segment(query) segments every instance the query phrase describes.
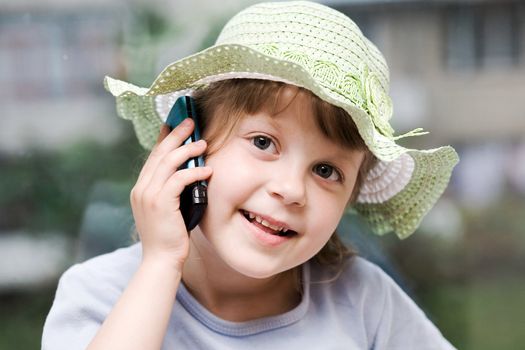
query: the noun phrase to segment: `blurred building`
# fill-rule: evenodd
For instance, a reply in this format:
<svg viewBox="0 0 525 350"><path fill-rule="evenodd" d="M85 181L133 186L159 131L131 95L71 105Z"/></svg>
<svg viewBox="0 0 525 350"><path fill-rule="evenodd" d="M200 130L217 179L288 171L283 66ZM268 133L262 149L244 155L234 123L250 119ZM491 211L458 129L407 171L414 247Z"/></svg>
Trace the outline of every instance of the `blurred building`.
<svg viewBox="0 0 525 350"><path fill-rule="evenodd" d="M0 153L22 152L27 148L55 149L87 137L103 143L118 136L120 131L114 119L106 117L115 111L104 99L102 81L105 74L116 74L121 70L122 60L118 40L122 32L125 16L120 7L99 1L46 1L40 2L16 1L0 4Z"/></svg>

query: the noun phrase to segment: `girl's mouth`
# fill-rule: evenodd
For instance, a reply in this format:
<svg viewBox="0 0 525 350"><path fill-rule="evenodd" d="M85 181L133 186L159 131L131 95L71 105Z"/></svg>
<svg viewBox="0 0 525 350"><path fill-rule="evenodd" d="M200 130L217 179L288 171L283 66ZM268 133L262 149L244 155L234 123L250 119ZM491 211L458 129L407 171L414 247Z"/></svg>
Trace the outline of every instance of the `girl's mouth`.
<svg viewBox="0 0 525 350"><path fill-rule="evenodd" d="M298 233L294 231L283 225L284 226L275 225L270 223L266 220L259 216L253 213L241 209L241 214L244 216L246 220L260 228L262 230L270 234L279 236L284 237L290 237L294 236Z"/></svg>

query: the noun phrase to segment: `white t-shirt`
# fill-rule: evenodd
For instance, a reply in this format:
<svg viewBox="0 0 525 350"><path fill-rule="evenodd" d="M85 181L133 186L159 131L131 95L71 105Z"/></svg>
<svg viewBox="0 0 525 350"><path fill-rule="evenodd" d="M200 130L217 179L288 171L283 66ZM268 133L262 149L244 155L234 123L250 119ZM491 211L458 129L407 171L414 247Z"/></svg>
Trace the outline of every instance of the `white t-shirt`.
<svg viewBox="0 0 525 350"><path fill-rule="evenodd" d="M349 261L343 273L333 282L333 272L312 261L303 265L303 298L298 306L284 314L243 322L231 322L218 318L202 306L188 291L182 282L179 287L162 349L299 349L381 349L396 350L454 349L410 298L381 269L364 259L357 257ZM45 323L42 341L42 350L68 350L85 349L124 290L141 261L141 244L136 244L71 267L60 279L54 302Z"/></svg>

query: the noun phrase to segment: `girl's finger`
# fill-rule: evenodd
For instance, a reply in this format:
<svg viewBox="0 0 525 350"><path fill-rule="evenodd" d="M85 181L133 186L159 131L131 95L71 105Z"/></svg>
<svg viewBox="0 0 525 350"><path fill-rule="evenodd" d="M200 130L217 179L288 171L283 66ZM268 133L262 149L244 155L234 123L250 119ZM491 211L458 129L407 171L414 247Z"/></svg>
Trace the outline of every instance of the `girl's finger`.
<svg viewBox="0 0 525 350"><path fill-rule="evenodd" d="M166 182L164 186L159 192L159 196L169 196L172 198L179 197L185 187L197 181L204 180L208 179L211 175L213 171L211 167L207 166L194 168L184 169L178 171L169 178Z"/></svg>
<svg viewBox="0 0 525 350"><path fill-rule="evenodd" d="M159 142L155 145L147 159L138 177L138 181L143 181L147 184L150 180L152 173L157 166L159 161L170 151L179 147L190 135L193 129L193 121L189 118L187 118L178 126L169 133L169 126L162 125L158 140ZM165 135L166 131L169 134Z"/></svg>
<svg viewBox="0 0 525 350"><path fill-rule="evenodd" d="M200 141L181 146L165 155L158 163L156 168L153 172L153 174L150 179L150 183L147 185L150 191L155 192L155 193L163 187L166 182L177 170L181 165L189 159L200 155L206 150L206 142L203 140Z"/></svg>
<svg viewBox="0 0 525 350"><path fill-rule="evenodd" d="M193 120L190 118L186 118L175 128L160 142L156 148L160 153L168 152L175 148L179 147L185 139L187 139L193 130L194 124Z"/></svg>

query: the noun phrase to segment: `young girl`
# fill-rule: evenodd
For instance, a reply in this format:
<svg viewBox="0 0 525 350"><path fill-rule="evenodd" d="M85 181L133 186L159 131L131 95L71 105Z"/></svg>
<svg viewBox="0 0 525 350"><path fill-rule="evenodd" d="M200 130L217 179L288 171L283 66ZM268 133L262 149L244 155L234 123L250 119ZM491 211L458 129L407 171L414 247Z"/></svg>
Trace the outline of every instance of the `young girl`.
<svg viewBox="0 0 525 350"><path fill-rule="evenodd" d="M388 90L388 68L381 54L349 18L325 6L303 1L258 4L239 13L225 27L213 47L169 65L147 90L107 77L105 86L116 96L119 115L132 121L142 146L153 148L131 193L131 203L140 243L74 266L61 277L53 306L44 326L42 349L244 349L248 348L297 349L453 349L418 307L378 268L353 254L338 240L335 229L346 209L356 210L378 235L394 230L402 239L412 233L443 191L458 157L451 147L422 151L406 149L398 145L389 122L392 111ZM188 233L178 206L182 189L198 180L208 180L208 206L200 224ZM182 145L195 125L187 120L172 131L162 125L177 96L193 95L200 115L204 141ZM206 167L177 170L188 158L205 154ZM403 136L421 134L420 129Z"/></svg>

